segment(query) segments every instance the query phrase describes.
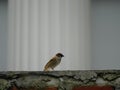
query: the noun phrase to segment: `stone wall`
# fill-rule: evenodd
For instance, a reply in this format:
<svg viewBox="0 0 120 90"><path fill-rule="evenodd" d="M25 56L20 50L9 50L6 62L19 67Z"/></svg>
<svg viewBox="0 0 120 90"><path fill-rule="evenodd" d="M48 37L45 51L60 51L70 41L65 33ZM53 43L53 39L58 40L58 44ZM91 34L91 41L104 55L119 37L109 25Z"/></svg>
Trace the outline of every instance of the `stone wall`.
<svg viewBox="0 0 120 90"><path fill-rule="evenodd" d="M95 90L94 88L106 88L104 89L97 89L100 90L114 90L114 87L116 90L120 90L120 71L118 70L96 70L94 71L88 70L84 71L53 71L49 72L35 71L27 72L29 71L24 71L18 72L20 71L15 72L11 71L4 72L0 72L0 90L83 90L79 88L81 88L88 87L93 89L90 90ZM91 89L83 89L85 90L89 90Z"/></svg>

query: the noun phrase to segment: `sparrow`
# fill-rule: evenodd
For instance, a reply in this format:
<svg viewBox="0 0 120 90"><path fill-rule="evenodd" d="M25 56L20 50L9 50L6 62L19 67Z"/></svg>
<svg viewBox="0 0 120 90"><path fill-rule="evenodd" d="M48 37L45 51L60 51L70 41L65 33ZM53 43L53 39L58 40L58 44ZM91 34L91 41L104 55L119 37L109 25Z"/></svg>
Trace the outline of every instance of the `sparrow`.
<svg viewBox="0 0 120 90"><path fill-rule="evenodd" d="M45 65L44 70L45 71L55 70L54 69L55 67L60 64L62 57L63 57L65 56L61 53L57 53L53 58L49 60L47 64Z"/></svg>

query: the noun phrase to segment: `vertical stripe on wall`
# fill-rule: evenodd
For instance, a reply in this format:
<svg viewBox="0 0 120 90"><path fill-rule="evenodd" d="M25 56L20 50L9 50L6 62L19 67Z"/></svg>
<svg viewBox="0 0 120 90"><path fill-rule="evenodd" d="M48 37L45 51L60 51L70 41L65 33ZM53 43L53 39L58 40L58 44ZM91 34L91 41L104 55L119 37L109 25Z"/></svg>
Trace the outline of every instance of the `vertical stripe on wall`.
<svg viewBox="0 0 120 90"><path fill-rule="evenodd" d="M90 1L88 0L9 0L9 28L8 37L9 41L8 48L8 70L43 70L43 68L47 61L55 54L59 52L63 53L65 56L62 60L61 64L55 69L58 70L75 70L86 69L90 69L90 25L89 20L90 22L89 15Z"/></svg>

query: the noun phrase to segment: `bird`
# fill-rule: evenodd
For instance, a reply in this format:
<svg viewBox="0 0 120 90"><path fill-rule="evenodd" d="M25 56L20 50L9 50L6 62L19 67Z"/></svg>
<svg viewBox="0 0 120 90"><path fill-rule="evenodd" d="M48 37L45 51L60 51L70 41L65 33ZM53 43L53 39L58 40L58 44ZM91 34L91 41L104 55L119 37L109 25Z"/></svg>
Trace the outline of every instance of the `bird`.
<svg viewBox="0 0 120 90"><path fill-rule="evenodd" d="M48 61L44 68L44 71L52 71L50 70L54 71L54 68L60 64L62 57L63 57L65 56L61 53L57 53L55 56Z"/></svg>

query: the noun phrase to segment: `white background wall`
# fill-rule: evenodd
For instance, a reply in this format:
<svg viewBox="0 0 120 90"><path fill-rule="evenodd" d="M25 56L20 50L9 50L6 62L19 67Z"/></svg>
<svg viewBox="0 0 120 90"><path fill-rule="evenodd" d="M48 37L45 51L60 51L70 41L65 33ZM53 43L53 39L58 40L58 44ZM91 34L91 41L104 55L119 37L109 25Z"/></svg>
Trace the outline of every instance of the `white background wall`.
<svg viewBox="0 0 120 90"><path fill-rule="evenodd" d="M9 57L8 64L8 69L11 70L43 70L44 65L48 62L49 59L59 52L63 53L65 56L62 60L61 65L55 70L72 70L85 69L89 69L90 67L90 12L90 4L89 0L36 0L9 0L9 17L8 42L8 59Z"/></svg>
<svg viewBox="0 0 120 90"><path fill-rule="evenodd" d="M118 0L91 0L91 32L88 33L90 34L84 34L88 39L87 35L91 34L91 38L89 40L91 44L91 58L89 58L90 62L83 61L82 62L81 57L76 57L76 59L80 58L80 62L79 60L73 60L74 56L81 56L83 53L79 55L79 50L72 48L73 49L67 49L61 50L66 54L65 56L70 60L72 56L72 62L67 61L63 61L67 63L66 64L62 63L63 66L58 68L58 70L63 69L61 70L68 69L79 69L77 70L84 69L120 69L120 9L120 1ZM0 70L10 70L10 68L13 70L42 70L43 65L39 67L38 65L40 65L39 63L44 63L48 61L42 61L38 63L37 62L39 61L33 62L35 61L29 61L27 57L20 57L21 55L26 56L28 55L25 51L29 48L25 48L26 46L28 44L25 41L29 38L24 39L25 35L26 36L27 32L26 30L25 32L26 34L23 34L22 35L22 39L17 36L16 41L17 39L19 43L21 42L25 42L25 43L21 44L24 48L20 49L22 48L17 48L20 45L18 43L11 43L11 45L18 45L16 48L18 49L17 50L21 50L24 52L14 52L15 49L13 51L11 47L9 50L9 54L10 52L13 54L11 55L15 55L14 60L6 57L8 57L7 47L8 43L8 32L9 32L7 28L7 17L8 13L7 4L6 0L0 0ZM79 23L81 23L80 25L87 25L81 22L81 19L83 20L83 18L78 18L80 17L77 15L87 15L86 13L82 14L81 14L81 10L80 12L78 12L80 7L78 3L74 2L69 2L69 4L66 4L69 11L65 12L67 11L64 10L65 4L62 0L60 4L64 3L63 7L59 10L64 13L59 15L61 16L66 15L66 18L64 18L57 19L64 23L60 24L60 28L64 30L67 28L68 32L70 28L70 31L74 29L75 28L76 33L70 34L70 36L75 36L77 32L81 26L79 26ZM45 47L46 51L45 52L39 51L39 53L41 53L43 57L42 58L46 60L46 59L51 57L56 52L53 47L48 53L46 48ZM79 38L72 38L73 42L75 43L71 44L70 44L71 47L73 46L74 48L74 44L80 42L79 43L79 45L84 45L79 40ZM16 19L20 19L19 16L22 11L23 10L18 7L20 7L18 2L17 8L16 10L18 9L22 10L20 12L16 13L16 18L13 17L14 20ZM49 8L52 12L49 11L51 18L52 19L58 17L52 17L54 10L51 8L56 7L56 12L57 12L57 8L59 7L55 6ZM37 66L33 66L31 67L26 65L26 63L32 64ZM27 8L22 12L24 12L23 16L28 13L25 11L29 8ZM47 19L41 18L45 16L43 15L45 14L43 14L38 13L43 16L40 18L47 21ZM20 22L21 23L20 25L24 25L28 22ZM26 7L26 3L22 4L22 3L20 4L24 6L22 8ZM29 58L31 57L30 55L36 53L32 53L36 51L34 51L30 53ZM50 29L55 29L52 24ZM19 20L15 24L19 26ZM73 19L74 15L75 12L77 16ZM22 29L23 31L22 34L27 27L23 28ZM64 46L62 43L62 47L66 48L68 46ZM69 50L74 52L70 54L69 53ZM77 55L73 53L77 50ZM47 53L48 57L45 57L45 53ZM61 32L62 35L66 35L65 33ZM36 24L32 26L30 27L35 27L36 25ZM15 40L10 41L9 39L9 43L14 41ZM82 63L80 67L78 63ZM70 42L65 45L69 45L69 43L72 43L69 41ZM68 23L69 20L72 23ZM59 25L57 21L56 25ZM65 41L63 36L62 38L64 41ZM78 39L78 42L74 40ZM86 46L90 48L90 45ZM17 33L19 36L19 31ZM52 40L57 40L53 38ZM34 46L32 42L30 43ZM82 47L78 48L80 49L81 48L82 50ZM26 19L25 17L22 19ZM12 27L15 29L16 25L15 27ZM52 47L52 43L50 47ZM12 53L12 52L16 53L14 54ZM41 28L44 27L43 25ZM17 30L20 29L19 27ZM79 33L78 36L76 37L79 37ZM19 61L22 60L23 62ZM80 2L80 0L77 1ZM13 20L10 18L9 18L9 19ZM11 21L11 22L15 22L13 21ZM43 37L45 37L44 34ZM35 48L31 49L34 50L34 49ZM69 59L68 57L70 55ZM15 59L16 56L17 59ZM83 7L82 10L84 9ZM43 9L46 10L48 9ZM55 14L58 15L57 13ZM67 21L65 22L62 21ZM48 42L43 42L46 43ZM33 46L28 46L31 47ZM14 64L17 63L16 65Z"/></svg>

